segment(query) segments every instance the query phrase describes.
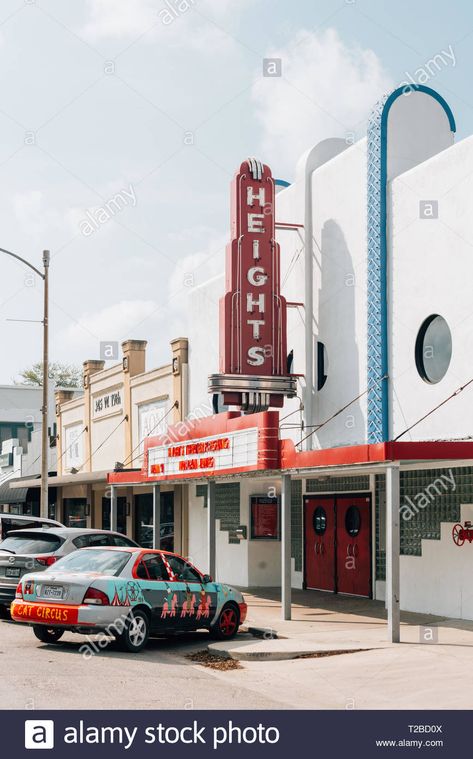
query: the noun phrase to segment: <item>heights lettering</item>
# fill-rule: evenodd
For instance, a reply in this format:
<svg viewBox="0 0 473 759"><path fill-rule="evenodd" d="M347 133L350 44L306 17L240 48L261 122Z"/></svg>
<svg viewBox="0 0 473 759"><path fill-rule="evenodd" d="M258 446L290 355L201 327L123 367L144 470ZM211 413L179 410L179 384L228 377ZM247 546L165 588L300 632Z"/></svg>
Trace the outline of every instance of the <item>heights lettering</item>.
<svg viewBox="0 0 473 759"><path fill-rule="evenodd" d="M222 394L224 403L229 406L237 406L246 413L250 413L283 406L284 396L293 397L296 393L296 379L287 372L287 341L286 336L287 304L280 291L280 250L275 238L275 184L269 167L251 157L241 164L231 185L231 240L226 249L226 265L225 294L220 301L220 373L209 375L209 394Z"/></svg>
<svg viewBox="0 0 473 759"><path fill-rule="evenodd" d="M258 163L254 172L249 171L249 162L243 162L232 184L232 241L227 248L226 277L226 293L221 302L221 318L223 322L224 342L221 347L221 371L230 374L281 375L285 373L286 343L286 301L280 294L279 247L275 240L274 199L275 193L274 182L269 167Z"/></svg>

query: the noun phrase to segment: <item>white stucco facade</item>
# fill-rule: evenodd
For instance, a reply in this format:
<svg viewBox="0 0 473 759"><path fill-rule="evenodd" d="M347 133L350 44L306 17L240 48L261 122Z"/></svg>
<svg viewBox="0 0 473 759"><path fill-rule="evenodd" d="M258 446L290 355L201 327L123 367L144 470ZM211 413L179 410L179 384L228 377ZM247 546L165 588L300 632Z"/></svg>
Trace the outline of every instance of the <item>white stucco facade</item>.
<svg viewBox="0 0 473 759"><path fill-rule="evenodd" d="M473 274L472 240L473 137L454 143L454 121L446 103L434 93L420 89L378 105L381 138L377 147L375 129L354 145L330 139L303 155L295 172L295 182L276 195L276 223L294 226L276 229L281 249L281 285L288 304L287 349L294 352L293 372L298 376L298 397L285 402L281 415L280 438L291 438L301 448L328 449L373 443L373 397L369 391L374 336L372 267L373 251L385 238L386 351L387 441L400 437L404 441L469 441L473 424L472 385L437 410L433 409L473 377L470 358L473 341L473 315L469 290ZM468 544L458 548L452 541L452 525L472 518L468 487L473 486L473 459L450 461L455 476L463 485L453 492L442 492L409 523L401 525L401 608L473 620L473 595L469 589L473 558ZM189 310L189 409L212 406L207 390L207 375L218 370L218 302L224 291L223 250L220 274L191 292ZM242 586L280 585L280 544L263 545L248 539L229 545L227 531L217 529L217 575ZM385 514L383 470L366 467L351 478L340 466L334 476L334 494L360 492L370 497L372 505L372 561L371 596L385 598ZM420 376L415 345L424 321L437 314L445 319L451 334L452 353L446 374L435 384ZM189 553L205 565L207 538L206 511L192 484L189 488ZM448 465L444 462L420 463L417 471L412 463L401 474L401 509L406 498L414 499ZM386 202L379 227L373 227L373 155L385 164L380 183ZM249 501L251 494L265 492L271 482L240 479L240 524L250 526ZM293 522L300 535L293 540L293 587L305 587L304 549L294 551L294 543L304 544L304 519ZM296 515L305 510L304 496L326 492L322 483L307 491L307 478L299 478L299 505L292 505ZM439 214L434 218L422 216L422 202L434 200ZM307 366L308 319L312 335L313 366ZM308 443L300 442L308 433L301 423L319 425ZM310 311L306 308L308 274L312 268ZM317 365L317 356L324 356L324 372ZM312 407L312 418L307 420L307 408ZM313 377L309 388L305 378Z"/></svg>

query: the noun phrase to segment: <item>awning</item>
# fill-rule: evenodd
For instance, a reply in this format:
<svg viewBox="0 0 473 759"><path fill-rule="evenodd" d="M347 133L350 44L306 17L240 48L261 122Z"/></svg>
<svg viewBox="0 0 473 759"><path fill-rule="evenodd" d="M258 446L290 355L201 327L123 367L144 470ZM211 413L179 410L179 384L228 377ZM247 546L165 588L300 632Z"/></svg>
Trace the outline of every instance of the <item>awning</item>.
<svg viewBox="0 0 473 759"><path fill-rule="evenodd" d="M28 488L24 486L18 487L14 490L10 489L10 484L11 480L7 480L7 481L0 484L0 504L20 503L24 503L26 500Z"/></svg>
<svg viewBox="0 0 473 759"><path fill-rule="evenodd" d="M89 472L73 474L71 473L59 476L52 476L48 478L48 485L52 487L57 487L65 485L106 483L108 471L101 471L99 472ZM8 482L8 484L12 491L24 488L41 488L41 478L17 478Z"/></svg>

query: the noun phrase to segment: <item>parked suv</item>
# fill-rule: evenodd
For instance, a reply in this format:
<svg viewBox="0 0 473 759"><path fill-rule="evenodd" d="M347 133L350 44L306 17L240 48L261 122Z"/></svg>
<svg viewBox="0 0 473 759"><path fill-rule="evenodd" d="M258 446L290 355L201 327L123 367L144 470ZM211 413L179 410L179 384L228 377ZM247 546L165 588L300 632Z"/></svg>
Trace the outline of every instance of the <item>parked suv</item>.
<svg viewBox="0 0 473 759"><path fill-rule="evenodd" d="M13 530L32 528L51 527L64 527L64 525L56 520L28 515L20 515L5 513L0 513L0 541L6 538L7 534Z"/></svg>
<svg viewBox="0 0 473 759"><path fill-rule="evenodd" d="M20 579L25 573L42 571L53 564L60 558L76 550L87 547L113 546L118 547L136 547L137 543L120 533L103 530L60 527L42 527L44 528L24 529L11 531L0 544L0 614L5 617L15 594L16 587Z"/></svg>

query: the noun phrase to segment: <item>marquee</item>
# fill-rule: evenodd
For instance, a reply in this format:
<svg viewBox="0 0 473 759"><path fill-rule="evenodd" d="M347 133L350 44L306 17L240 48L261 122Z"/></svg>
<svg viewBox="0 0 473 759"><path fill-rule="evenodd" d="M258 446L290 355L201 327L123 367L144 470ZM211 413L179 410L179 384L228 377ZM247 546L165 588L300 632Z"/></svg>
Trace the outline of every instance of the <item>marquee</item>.
<svg viewBox="0 0 473 759"><path fill-rule="evenodd" d="M280 468L279 443L279 412L267 411L243 417L239 412L227 412L189 422L181 422L169 427L166 434L150 437L145 440L143 465L141 471L117 471L108 476L109 483L144 482L154 482L184 479L206 479L214 476L273 470Z"/></svg>

